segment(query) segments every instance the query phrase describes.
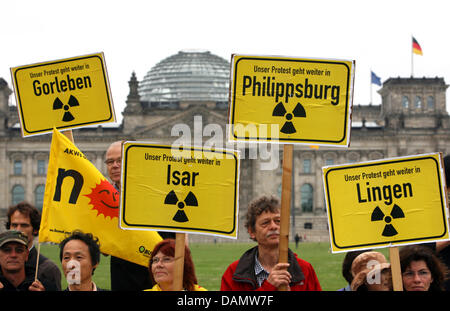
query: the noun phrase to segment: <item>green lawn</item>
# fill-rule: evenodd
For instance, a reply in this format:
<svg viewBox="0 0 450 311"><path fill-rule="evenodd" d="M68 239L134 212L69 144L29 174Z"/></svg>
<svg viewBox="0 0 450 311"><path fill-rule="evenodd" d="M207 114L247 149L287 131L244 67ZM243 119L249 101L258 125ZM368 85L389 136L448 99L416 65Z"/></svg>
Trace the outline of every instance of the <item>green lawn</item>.
<svg viewBox="0 0 450 311"><path fill-rule="evenodd" d="M190 243L190 247L194 261L197 277L200 285L209 290L219 290L221 278L223 273L229 264L240 257L244 251L252 247L257 244L244 244L234 243L212 244ZM342 276L341 271L342 261L345 255L344 253L332 254L329 249L329 243L324 242L320 243L305 242L300 244L297 250L294 244L290 245L291 249L298 254L299 257L311 263L315 270L323 290L333 291L345 286L346 283ZM94 275L94 281L100 287L106 289L110 289L109 256L101 256L101 261ZM61 267L59 259L59 246L45 243L41 245L41 253L51 259ZM61 287L66 288L65 278Z"/></svg>

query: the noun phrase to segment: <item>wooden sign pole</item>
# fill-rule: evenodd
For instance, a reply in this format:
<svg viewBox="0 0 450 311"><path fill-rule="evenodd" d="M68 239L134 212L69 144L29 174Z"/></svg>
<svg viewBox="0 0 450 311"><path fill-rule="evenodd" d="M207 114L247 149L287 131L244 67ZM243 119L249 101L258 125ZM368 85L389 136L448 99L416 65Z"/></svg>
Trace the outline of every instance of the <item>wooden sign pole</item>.
<svg viewBox="0 0 450 311"><path fill-rule="evenodd" d="M65 135L73 144L74 142L74 140L72 130L64 130L66 131L61 131L61 133Z"/></svg>
<svg viewBox="0 0 450 311"><path fill-rule="evenodd" d="M184 260L185 252L185 247L186 233L176 233L175 248L175 255L174 270L173 291L182 291L183 289Z"/></svg>
<svg viewBox="0 0 450 311"><path fill-rule="evenodd" d="M290 216L292 177L292 170L293 148L293 144L285 144L283 151L283 160L282 183L281 203L280 222L280 230L279 253L279 263L288 263L289 234L290 224ZM280 291L287 291L287 286L281 286L277 289Z"/></svg>
<svg viewBox="0 0 450 311"><path fill-rule="evenodd" d="M392 280L393 286L393 290L396 291L403 291L403 287L401 269L398 247L390 247L389 250L389 256L391 267Z"/></svg>

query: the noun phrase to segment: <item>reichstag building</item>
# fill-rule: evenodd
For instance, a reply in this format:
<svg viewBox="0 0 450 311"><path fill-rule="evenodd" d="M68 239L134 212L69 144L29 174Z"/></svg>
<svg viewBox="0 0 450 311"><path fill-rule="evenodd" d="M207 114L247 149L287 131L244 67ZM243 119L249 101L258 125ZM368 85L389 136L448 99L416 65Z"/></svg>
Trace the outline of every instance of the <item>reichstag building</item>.
<svg viewBox="0 0 450 311"><path fill-rule="evenodd" d="M296 233L308 241L328 241L329 237L322 177L322 166L433 152L450 153L450 118L446 109L446 85L444 79L438 77L428 78L399 77L386 79L379 90L382 100L381 105L353 105L350 148L294 146L293 204L291 211L291 238ZM176 125L185 124L190 128L192 136L210 124L221 126L225 141L228 106L230 62L209 52L181 51L162 60L147 72L142 81L137 80L135 73L131 73L128 94L121 124L96 126L73 130L75 144L106 177L105 152L110 143L117 140L136 140L170 144L179 138L171 132ZM7 207L24 200L28 201L42 208L51 135L44 135L22 138L17 110L13 103L12 87L0 77L0 199L0 217L4 216ZM244 145L240 164L239 217L239 240L248 240L248 235L243 225L247 204L254 198L264 194L274 194L280 196L282 171L281 165L282 151L280 147L275 170L262 169L262 159L251 157L251 147ZM192 234L189 239L197 241L208 241L210 237ZM201 135L204 142L212 137ZM203 128L198 129L198 120Z"/></svg>

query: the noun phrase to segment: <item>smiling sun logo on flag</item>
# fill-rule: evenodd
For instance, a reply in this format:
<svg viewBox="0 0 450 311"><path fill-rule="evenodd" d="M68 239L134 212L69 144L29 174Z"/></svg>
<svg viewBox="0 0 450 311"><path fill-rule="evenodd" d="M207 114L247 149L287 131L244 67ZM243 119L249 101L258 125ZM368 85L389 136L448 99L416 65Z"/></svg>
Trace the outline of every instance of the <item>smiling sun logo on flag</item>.
<svg viewBox="0 0 450 311"><path fill-rule="evenodd" d="M90 194L84 196L90 198L89 204L93 205L93 209L97 211L97 217L101 214L112 219L119 216L119 194L117 190L107 181L104 178L100 183L93 188Z"/></svg>

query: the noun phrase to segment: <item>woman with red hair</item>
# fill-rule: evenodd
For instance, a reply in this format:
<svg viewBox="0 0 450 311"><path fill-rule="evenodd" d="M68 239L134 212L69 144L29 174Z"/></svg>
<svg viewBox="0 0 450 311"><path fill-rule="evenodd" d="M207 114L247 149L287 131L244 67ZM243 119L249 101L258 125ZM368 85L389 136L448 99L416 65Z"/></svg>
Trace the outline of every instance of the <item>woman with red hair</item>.
<svg viewBox="0 0 450 311"><path fill-rule="evenodd" d="M168 291L172 290L173 284L173 275L175 256L175 240L171 239L165 239L156 245L149 261L149 271L151 280L154 285L152 289L148 289L147 291ZM183 281L183 289L189 291L206 291L206 289L198 285L193 262L189 248L186 245L185 247Z"/></svg>

